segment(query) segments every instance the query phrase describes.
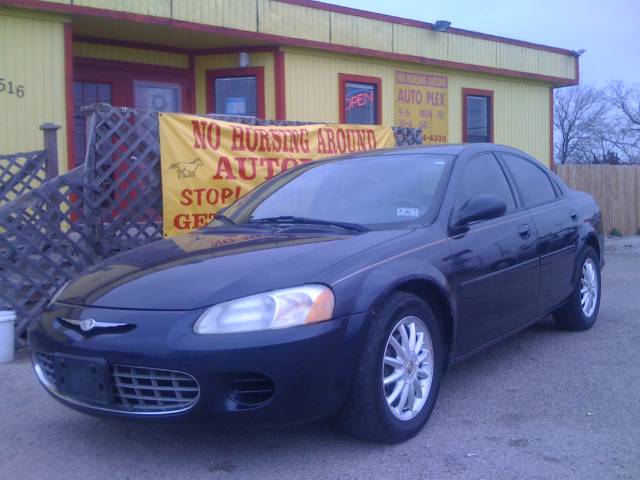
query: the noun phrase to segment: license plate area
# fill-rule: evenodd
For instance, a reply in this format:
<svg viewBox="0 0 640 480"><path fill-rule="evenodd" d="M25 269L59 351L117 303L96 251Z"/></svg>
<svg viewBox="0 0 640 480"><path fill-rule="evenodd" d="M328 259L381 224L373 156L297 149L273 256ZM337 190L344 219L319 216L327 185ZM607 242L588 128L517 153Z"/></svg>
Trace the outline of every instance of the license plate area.
<svg viewBox="0 0 640 480"><path fill-rule="evenodd" d="M110 403L111 390L108 362L102 358L79 357L64 355L55 355L54 360L57 391L61 394L82 401L93 403L106 404Z"/></svg>

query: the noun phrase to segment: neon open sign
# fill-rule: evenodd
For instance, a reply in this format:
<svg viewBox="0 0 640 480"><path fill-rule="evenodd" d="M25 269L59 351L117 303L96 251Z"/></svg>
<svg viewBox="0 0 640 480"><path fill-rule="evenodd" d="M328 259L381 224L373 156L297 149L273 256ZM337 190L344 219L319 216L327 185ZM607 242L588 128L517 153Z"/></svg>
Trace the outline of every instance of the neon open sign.
<svg viewBox="0 0 640 480"><path fill-rule="evenodd" d="M366 107L373 104L375 100L374 97L374 91L361 89L362 90L354 90L349 93L345 98L346 110L348 111L354 108L359 108Z"/></svg>

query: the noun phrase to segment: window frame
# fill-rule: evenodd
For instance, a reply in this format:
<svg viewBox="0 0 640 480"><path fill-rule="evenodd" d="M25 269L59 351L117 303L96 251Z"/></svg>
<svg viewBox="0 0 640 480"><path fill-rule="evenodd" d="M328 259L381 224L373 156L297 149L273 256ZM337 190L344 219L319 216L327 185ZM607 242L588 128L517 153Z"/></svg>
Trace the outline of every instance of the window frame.
<svg viewBox="0 0 640 480"><path fill-rule="evenodd" d="M512 184L517 194L518 201L523 209L528 210L551 204L561 199L563 195L558 192L558 188L553 179L548 173L545 168L541 165L535 159L527 157L517 153L498 151L493 153L495 153L499 161L502 165L509 180ZM554 198L550 200L531 206L527 206L520 188L507 160L503 156L509 155L530 163L536 168L542 172L547 179L554 194Z"/></svg>
<svg viewBox="0 0 640 480"><path fill-rule="evenodd" d="M471 96L483 97L488 98L488 115L489 143L494 143L494 91L492 90L477 89L471 88L462 88L462 143L468 143L467 127L468 123L467 112L468 97Z"/></svg>
<svg viewBox="0 0 640 480"><path fill-rule="evenodd" d="M374 122L372 125L382 125L382 79L378 77L358 75L339 73L339 123L344 124L346 123L346 114L345 103L346 83L351 82L371 85L375 87L376 101L374 108Z"/></svg>
<svg viewBox="0 0 640 480"><path fill-rule="evenodd" d="M257 118L266 119L265 109L265 80L264 67L259 67L236 68L216 69L212 69L206 70L206 102L207 114L215 114L216 103L215 100L215 79L228 78L251 77L252 76L256 78L256 114Z"/></svg>
<svg viewBox="0 0 640 480"><path fill-rule="evenodd" d="M107 60L85 57L73 57L73 82L85 82L111 84L112 106L134 107L134 81L138 80L174 83L179 84L182 89L182 95L181 104L185 113L195 113L194 104L195 94L193 90L188 69L115 60ZM71 146L73 151L68 152L68 164L70 169L81 164L84 159L78 161L79 152L75 152L75 139ZM73 90L70 99L74 100Z"/></svg>
<svg viewBox="0 0 640 480"><path fill-rule="evenodd" d="M92 83L98 85L109 85L111 96L111 105L115 105L114 96L114 82L112 79L100 80L98 75L87 75L81 79L77 78L73 78L73 86L74 90L73 95L73 111L72 115L73 121L73 152L68 152L69 164L71 169L84 163L88 138L86 134L88 132L87 125L88 117L83 116L84 122L84 137L85 151L77 152L76 137L78 133L75 123L78 118L75 114L75 84L78 83L82 84L87 83Z"/></svg>
<svg viewBox="0 0 640 480"><path fill-rule="evenodd" d="M513 199L514 205L514 209L510 211L506 211L502 216L487 220L479 221L472 224L490 222L494 220L500 220L518 213L522 213L524 209L517 187L513 181L510 174L506 169L501 158L499 158L493 150L486 150L485 151L477 152L466 158L461 162L460 169L453 180L454 186L450 209L447 223L450 229L453 226L454 218L459 209L456 204L458 192L458 185L462 180L466 167L475 159L481 156L486 155L493 157L504 177Z"/></svg>

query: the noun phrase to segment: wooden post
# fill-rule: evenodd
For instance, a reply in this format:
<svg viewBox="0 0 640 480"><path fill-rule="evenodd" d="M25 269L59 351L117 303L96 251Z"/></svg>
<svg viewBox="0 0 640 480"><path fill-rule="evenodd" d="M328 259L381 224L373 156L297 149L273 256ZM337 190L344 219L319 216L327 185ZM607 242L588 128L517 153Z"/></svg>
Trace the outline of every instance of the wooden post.
<svg viewBox="0 0 640 480"><path fill-rule="evenodd" d="M40 128L43 132L44 142L44 149L46 153L47 162L46 169L46 178L49 180L58 176L58 155L57 136L57 132L61 127L52 123L45 123L40 126Z"/></svg>
<svg viewBox="0 0 640 480"><path fill-rule="evenodd" d="M83 113L87 119L88 129L86 154L83 169L84 196L83 209L85 220L85 234L92 248L92 253L91 258L94 263L102 255L100 240L102 232L101 207L98 201L98 184L96 166L98 156L96 145L98 117L98 104L89 107L83 107Z"/></svg>

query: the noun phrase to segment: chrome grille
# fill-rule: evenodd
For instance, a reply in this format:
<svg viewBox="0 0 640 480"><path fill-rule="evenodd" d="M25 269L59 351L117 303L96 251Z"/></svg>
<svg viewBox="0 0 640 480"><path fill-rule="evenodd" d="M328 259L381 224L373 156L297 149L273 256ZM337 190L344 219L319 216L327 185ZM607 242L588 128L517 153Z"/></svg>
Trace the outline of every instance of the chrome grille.
<svg viewBox="0 0 640 480"><path fill-rule="evenodd" d="M138 411L138 412L183 410L195 404L200 391L195 379L187 374L175 371L115 365L111 369L111 376L114 404L124 410Z"/></svg>

